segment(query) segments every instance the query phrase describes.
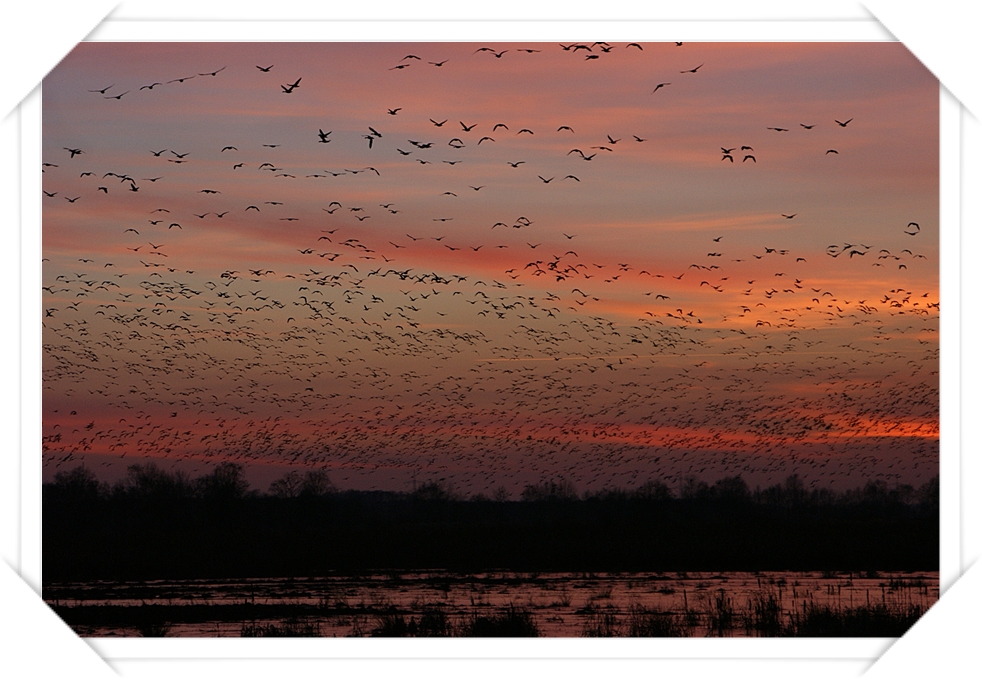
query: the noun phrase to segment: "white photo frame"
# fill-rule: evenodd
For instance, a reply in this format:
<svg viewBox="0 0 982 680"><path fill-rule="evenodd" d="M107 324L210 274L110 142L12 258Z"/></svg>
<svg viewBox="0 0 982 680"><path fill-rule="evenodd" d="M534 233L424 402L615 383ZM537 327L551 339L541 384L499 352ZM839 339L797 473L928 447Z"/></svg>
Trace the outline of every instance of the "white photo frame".
<svg viewBox="0 0 982 680"><path fill-rule="evenodd" d="M400 660L442 658L455 660L446 666L474 673L472 659L503 656L485 641L466 641L445 649L406 640L347 640L327 654L317 640L270 640L258 650L254 641L172 640L90 640L90 645L105 658L137 669L150 658L205 659L333 659L334 665L361 663L350 659ZM628 659L677 659L681 656L705 659L744 659L749 667L753 659L767 658L801 666L795 659L829 657L867 664L892 643L886 639L833 641L793 640L646 640L633 647L621 640L603 641L609 647L588 649L581 640L513 641L504 649L506 658L535 660L562 659L572 673L602 661L617 665ZM40 373L39 295L35 283L40 280L40 232L22 231L17 255L22 273L20 354L22 358L19 401L25 411L21 424L21 479L24 491L21 507L20 572L35 588L40 582L40 469L32 470L32 441L40 441L40 383L32 385L30 377ZM189 23L108 21L93 32L92 40L151 39L191 40L258 39L318 40L339 36L340 25L282 22L270 24L226 22ZM946 192L945 178L959 175L958 135L952 136L953 127L962 128L961 111L952 99L942 100L942 297L946 310L959 305L957 215L965 198L958 190ZM891 38L876 22L855 20L847 22L809 22L741 24L741 39L826 39L839 29L850 40L881 40ZM433 39L468 31L471 38L502 37L510 39L568 37L570 29L590 34L594 29L587 25L482 23L476 24L437 22L428 25L413 23L414 39ZM32 155L29 141L40 138L40 101L37 93L20 108L21 178L21 217L23 225L40 224L39 176L32 175L40 160L39 148ZM693 35L693 39L732 39L732 24L725 22L683 22L653 26L650 34L636 22L603 23L604 35L650 40ZM961 543L962 523L942 520L942 592L956 580L962 569ZM971 349L949 341L965 332L960 316L949 322L942 316L942 375L960 375L957 360L953 368L945 359ZM400 22L350 22L343 25L344 40L380 39L389 31L396 36L405 26ZM943 441L942 460L958 461L961 429L957 408L953 415L942 410ZM942 385L942 403L958 403L964 390L957 382ZM943 461L942 488L958 488L963 483L953 462L946 471ZM946 492L942 497L943 516L959 514L959 495ZM770 648L756 643L793 643ZM29 413L31 403L38 404L37 415Z"/></svg>

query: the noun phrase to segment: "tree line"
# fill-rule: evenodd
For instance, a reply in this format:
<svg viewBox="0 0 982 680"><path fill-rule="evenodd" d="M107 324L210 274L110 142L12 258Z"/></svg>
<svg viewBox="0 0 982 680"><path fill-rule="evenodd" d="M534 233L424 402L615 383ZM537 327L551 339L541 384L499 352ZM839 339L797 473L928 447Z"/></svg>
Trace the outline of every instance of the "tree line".
<svg viewBox="0 0 982 680"><path fill-rule="evenodd" d="M497 569L525 571L905 570L937 570L939 547L939 486L937 477L918 488L875 481L847 491L807 487L796 474L779 484L753 489L738 475L710 483L691 477L673 486L654 480L635 488L579 493L569 480L552 479L526 485L514 500L504 488L466 498L446 482L428 481L404 492L338 490L324 471L289 472L263 492L250 488L240 464L222 463L197 479L150 464L130 466L125 477L110 486L83 466L59 473L43 487L43 580L47 583L95 579L203 578L321 575L339 571L445 569L467 572Z"/></svg>

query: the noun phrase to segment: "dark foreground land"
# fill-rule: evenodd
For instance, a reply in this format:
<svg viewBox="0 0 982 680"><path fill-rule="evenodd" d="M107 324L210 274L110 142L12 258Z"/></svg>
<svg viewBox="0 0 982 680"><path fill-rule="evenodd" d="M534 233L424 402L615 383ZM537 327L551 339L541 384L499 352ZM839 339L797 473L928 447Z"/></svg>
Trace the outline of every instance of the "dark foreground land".
<svg viewBox="0 0 982 680"><path fill-rule="evenodd" d="M441 484L424 484L411 493L336 491L322 474L292 475L274 484L266 494L249 491L239 466L223 463L207 476L193 480L149 466L133 466L127 479L111 488L100 483L83 467L60 475L43 489L43 584L105 580L129 580L321 576L377 570L446 570L463 574L505 569L516 572L787 571L937 571L939 562L938 480L917 489L873 483L847 493L805 489L796 476L781 485L751 491L739 476L708 485L691 479L677 494L656 481L633 491L610 491L581 497L567 484L550 482L527 487L519 500L458 497Z"/></svg>

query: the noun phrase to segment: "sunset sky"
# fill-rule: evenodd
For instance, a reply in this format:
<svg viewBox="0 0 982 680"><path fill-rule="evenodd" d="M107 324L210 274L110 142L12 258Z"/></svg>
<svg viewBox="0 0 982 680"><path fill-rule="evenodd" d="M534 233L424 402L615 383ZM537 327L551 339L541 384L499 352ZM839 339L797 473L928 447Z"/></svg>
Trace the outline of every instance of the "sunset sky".
<svg viewBox="0 0 982 680"><path fill-rule="evenodd" d="M937 80L899 43L501 43L81 43L43 82L43 427L45 478L84 461L106 480L118 477L129 464L150 461L199 474L224 459L242 463L258 488L292 467L325 469L341 488L407 490L413 482L446 481L467 495L564 477L583 490L736 475L764 485L797 473L810 484L843 488L874 478L918 485L938 473L938 196L939 88Z"/></svg>

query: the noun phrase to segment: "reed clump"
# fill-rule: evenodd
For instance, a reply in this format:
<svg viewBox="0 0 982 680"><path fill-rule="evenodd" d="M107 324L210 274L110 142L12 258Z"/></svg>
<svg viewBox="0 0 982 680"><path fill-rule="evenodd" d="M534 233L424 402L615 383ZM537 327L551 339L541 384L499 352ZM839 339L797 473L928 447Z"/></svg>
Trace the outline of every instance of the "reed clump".
<svg viewBox="0 0 982 680"><path fill-rule="evenodd" d="M894 606L884 603L879 603L844 609L833 605L816 605L804 603L800 609L789 614L789 620L784 632L785 635L799 637L899 637L905 634L924 613L924 608L916 604Z"/></svg>
<svg viewBox="0 0 982 680"><path fill-rule="evenodd" d="M395 612L388 612L376 615L376 624L370 634L374 637L448 637L454 635L455 629L446 613L438 609L425 612L420 616L406 618L403 614Z"/></svg>
<svg viewBox="0 0 982 680"><path fill-rule="evenodd" d="M296 618L290 618L279 624L258 622L247 623L242 626L240 637L321 637L321 627L317 622Z"/></svg>
<svg viewBox="0 0 982 680"><path fill-rule="evenodd" d="M733 629L736 619L736 614L731 597L723 589L719 589L714 593L707 595L707 603L706 610L709 633L716 636L728 635Z"/></svg>
<svg viewBox="0 0 982 680"><path fill-rule="evenodd" d="M747 635L755 635L765 637L776 637L783 634L783 611L778 594L772 588L753 592L748 600L744 615L744 624Z"/></svg>
<svg viewBox="0 0 982 680"><path fill-rule="evenodd" d="M534 617L529 611L512 605L501 611L488 615L473 615L465 621L459 632L460 636L469 637L538 637L540 632Z"/></svg>
<svg viewBox="0 0 982 680"><path fill-rule="evenodd" d="M633 604L630 608L628 614L628 629L627 636L632 637L687 637L692 635L692 618L685 613L646 607L639 604Z"/></svg>
<svg viewBox="0 0 982 680"><path fill-rule="evenodd" d="M600 611L592 610L585 621L582 633L583 637L617 637L621 635L621 623L619 618L614 612L608 611Z"/></svg>

